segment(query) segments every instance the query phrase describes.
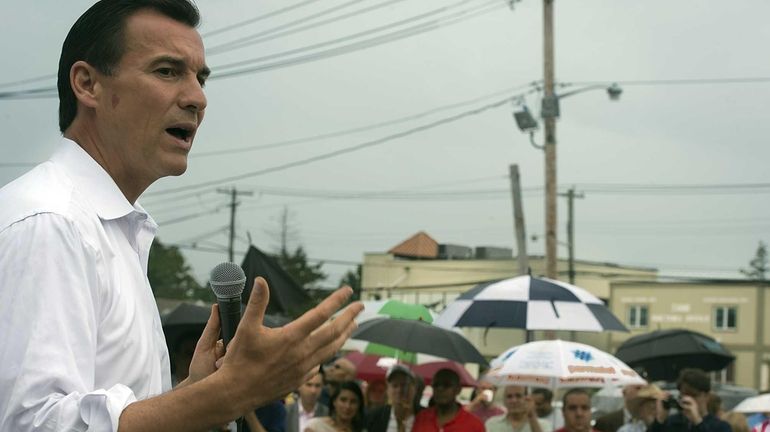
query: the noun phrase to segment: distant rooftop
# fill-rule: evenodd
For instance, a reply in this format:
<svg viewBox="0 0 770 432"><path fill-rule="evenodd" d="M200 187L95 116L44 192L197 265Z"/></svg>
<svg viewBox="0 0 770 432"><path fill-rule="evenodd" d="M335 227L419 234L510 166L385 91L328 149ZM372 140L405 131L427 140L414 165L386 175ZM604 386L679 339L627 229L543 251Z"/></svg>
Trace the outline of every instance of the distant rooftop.
<svg viewBox="0 0 770 432"><path fill-rule="evenodd" d="M411 258L421 258L434 259L438 257L439 247L438 242L422 230L404 241L390 249L388 252L396 256Z"/></svg>

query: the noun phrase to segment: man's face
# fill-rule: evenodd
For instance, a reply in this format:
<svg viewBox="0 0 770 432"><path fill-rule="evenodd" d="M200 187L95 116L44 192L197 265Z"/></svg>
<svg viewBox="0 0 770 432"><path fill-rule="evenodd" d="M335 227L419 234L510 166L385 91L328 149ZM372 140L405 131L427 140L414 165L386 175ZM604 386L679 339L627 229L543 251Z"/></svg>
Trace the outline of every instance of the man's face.
<svg viewBox="0 0 770 432"><path fill-rule="evenodd" d="M459 378L451 376L450 374L441 374L440 370L434 377L431 384L433 388L433 399L436 405L446 407L454 404L457 396L461 390L459 383Z"/></svg>
<svg viewBox="0 0 770 432"><path fill-rule="evenodd" d="M537 413L538 417L543 417L550 414L552 410L551 405L551 401L546 399L543 395L535 392L532 396L533 401L536 413Z"/></svg>
<svg viewBox="0 0 770 432"><path fill-rule="evenodd" d="M633 400L637 395L639 391L643 386L641 385L628 385L623 388L622 392L626 408L628 408L631 400Z"/></svg>
<svg viewBox="0 0 770 432"><path fill-rule="evenodd" d="M562 409L563 413L565 427L571 432L586 432L591 430L590 419L591 421L591 409L590 398L587 394L576 393L568 396Z"/></svg>
<svg viewBox="0 0 770 432"><path fill-rule="evenodd" d="M387 385L387 391L388 399L393 406L400 405L410 405L413 403L416 391L416 386L414 380L410 377L403 373L393 373L388 380Z"/></svg>
<svg viewBox="0 0 770 432"><path fill-rule="evenodd" d="M320 395L322 387L322 378L320 374L315 374L314 376L301 385L298 391L302 404L308 406L315 406L316 403Z"/></svg>
<svg viewBox="0 0 770 432"><path fill-rule="evenodd" d="M520 414L527 412L527 405L526 401L525 388L521 386L507 386L504 390L504 404L509 413Z"/></svg>
<svg viewBox="0 0 770 432"><path fill-rule="evenodd" d="M327 382L340 383L344 381L351 380L355 377L355 367L352 362L344 358L339 358L333 362L330 366L325 369Z"/></svg>
<svg viewBox="0 0 770 432"><path fill-rule="evenodd" d="M141 10L126 19L124 37L125 52L110 76L99 74L99 103L96 109L96 139L100 144L100 158L106 165L106 169L117 181L146 187L157 179L165 176L182 174L187 168L187 159L197 128L201 124L207 102L202 87L209 71L205 64L202 40L195 29L153 11Z"/></svg>

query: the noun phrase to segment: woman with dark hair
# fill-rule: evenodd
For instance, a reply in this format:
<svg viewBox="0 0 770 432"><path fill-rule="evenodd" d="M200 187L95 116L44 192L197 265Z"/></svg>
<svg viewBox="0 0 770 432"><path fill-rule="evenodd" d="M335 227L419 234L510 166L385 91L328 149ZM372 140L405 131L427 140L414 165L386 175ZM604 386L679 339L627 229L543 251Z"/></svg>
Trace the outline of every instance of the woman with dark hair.
<svg viewBox="0 0 770 432"><path fill-rule="evenodd" d="M363 426L364 420L364 400L362 391L359 386L355 381L345 381L338 388L331 397L329 416L312 419L308 424L304 432L364 432Z"/></svg>

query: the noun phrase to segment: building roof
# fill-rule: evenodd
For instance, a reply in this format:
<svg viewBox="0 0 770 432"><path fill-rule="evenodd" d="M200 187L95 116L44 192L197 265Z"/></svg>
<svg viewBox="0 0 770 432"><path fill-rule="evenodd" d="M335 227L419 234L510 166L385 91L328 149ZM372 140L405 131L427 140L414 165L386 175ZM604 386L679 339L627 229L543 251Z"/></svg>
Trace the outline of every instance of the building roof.
<svg viewBox="0 0 770 432"><path fill-rule="evenodd" d="M404 241L390 249L388 252L394 255L402 257L419 258L427 258L434 259L438 257L438 244L433 238L423 231L420 231Z"/></svg>

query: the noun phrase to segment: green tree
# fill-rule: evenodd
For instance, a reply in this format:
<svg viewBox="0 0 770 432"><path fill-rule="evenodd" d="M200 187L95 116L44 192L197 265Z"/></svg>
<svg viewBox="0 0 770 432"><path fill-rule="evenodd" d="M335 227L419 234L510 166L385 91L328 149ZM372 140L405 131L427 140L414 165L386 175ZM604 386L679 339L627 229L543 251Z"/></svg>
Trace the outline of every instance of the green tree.
<svg viewBox="0 0 770 432"><path fill-rule="evenodd" d="M340 287L345 285L349 286L353 289L353 293L352 300L359 300L361 293L361 284L362 276L361 278L362 266L358 265L355 271L349 270L344 274L340 281Z"/></svg>
<svg viewBox="0 0 770 432"><path fill-rule="evenodd" d="M767 252L767 244L761 241L760 241L754 257L749 263L749 269L742 269L739 271L750 279L763 281L767 280L767 275L770 269Z"/></svg>
<svg viewBox="0 0 770 432"><path fill-rule="evenodd" d="M328 277L321 269L323 263L309 264L307 256L302 246L298 246L292 253L286 249L282 249L275 257L279 265L298 283L305 289L315 287L316 283L324 280Z"/></svg>
<svg viewBox="0 0 770 432"><path fill-rule="evenodd" d="M164 245L159 239L155 239L150 249L148 267L148 278L153 289L155 297L178 299L199 299L209 302L215 301L213 293L199 284L192 275L190 266L186 264L185 259L177 247Z"/></svg>

